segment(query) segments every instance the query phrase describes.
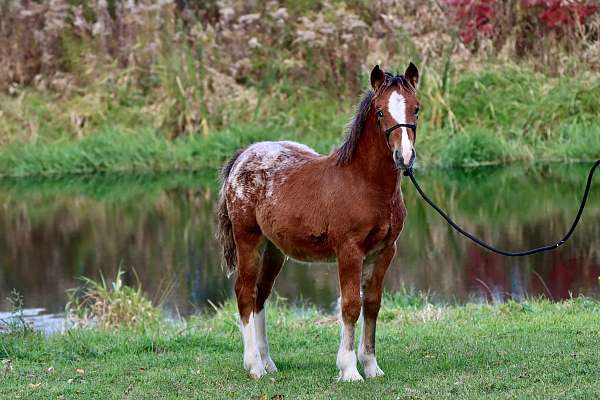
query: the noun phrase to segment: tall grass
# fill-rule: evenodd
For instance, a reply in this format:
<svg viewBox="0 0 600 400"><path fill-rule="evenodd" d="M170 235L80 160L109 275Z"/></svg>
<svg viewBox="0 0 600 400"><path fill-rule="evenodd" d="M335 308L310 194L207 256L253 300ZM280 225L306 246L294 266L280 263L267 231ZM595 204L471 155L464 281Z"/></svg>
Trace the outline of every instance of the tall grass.
<svg viewBox="0 0 600 400"><path fill-rule="evenodd" d="M595 86L565 79L550 80L534 73L519 72L521 79L503 80L503 72L489 72L455 75L444 98L437 97L425 86L422 97L423 109L417 146L420 165L469 166L517 161L578 161L594 159L600 155L600 116L594 112ZM130 114L131 126L125 120L113 125L114 118L110 116L92 133L76 139L53 132L52 136L33 140L18 140L0 149L0 175L5 177L48 176L116 172L152 172L187 171L217 167L236 150L257 141L286 139L304 142L325 154L341 142L343 127L351 116L352 105L358 98L346 99L341 103L337 100L297 94L280 100L266 99L252 121L231 124L228 128L170 139L152 126L135 127L135 121L144 120L144 111L135 105L119 110L118 114ZM526 87L539 92L547 91L553 102L542 99L538 101ZM491 82L504 82L496 86Z"/></svg>
<svg viewBox="0 0 600 400"><path fill-rule="evenodd" d="M419 139L419 160L422 165L470 165L538 159L580 160L597 157L596 127L600 119L596 110L600 85L595 64L582 55L576 70L566 56L556 58L569 73L557 78L555 70L540 68L539 60L518 56L507 45L500 51L465 46L457 34L456 22L446 16L442 3L411 0L390 8L383 2L356 2L320 1L255 3L182 2L54 1L46 5L11 0L2 4L0 54L6 62L0 65L0 130L0 176L18 176L74 174L115 171L146 172L216 167L236 149L257 140L285 138L302 141L327 154L340 140L343 129L368 82L368 71L377 62L386 69L401 73L409 59L417 61L421 71L420 97L423 105ZM589 52L597 47L596 19L587 21L585 35L573 36L581 45L565 48L565 55L573 51ZM553 44L560 53L565 40L557 38Z"/></svg>
<svg viewBox="0 0 600 400"><path fill-rule="evenodd" d="M0 319L0 335L25 336L33 332L33 328L31 324L25 320L23 306L24 305L23 296L14 288L6 299L9 306L10 314L6 319Z"/></svg>
<svg viewBox="0 0 600 400"><path fill-rule="evenodd" d="M599 118L595 110L600 90L600 81L592 74L584 74L578 77L553 78L522 65L489 62L479 71L454 71L445 78L426 68L420 94L423 105L422 131L426 131L419 138L420 159L426 164L450 166L468 166L516 161L552 161L587 160L600 158L600 148L597 137Z"/></svg>
<svg viewBox="0 0 600 400"><path fill-rule="evenodd" d="M121 328L145 328L155 327L164 321L160 309L156 308L143 294L141 284L136 288L124 284L123 279L124 271L119 268L113 282L107 283L102 275L100 282L89 278L82 278L82 285L67 292L69 300L65 308L68 321L76 326L88 327L92 326L104 330L111 330Z"/></svg>
<svg viewBox="0 0 600 400"><path fill-rule="evenodd" d="M187 136L171 141L155 130L142 130L138 132L127 134L117 129L105 128L78 141L62 140L49 143L14 144L0 152L0 175L6 177L51 176L70 174L82 174L123 172L132 173L150 173L199 170L205 168L217 168L222 160L230 156L233 151L256 141L281 138L285 136L272 129L259 129L256 125L243 128L232 127L222 132L212 134L207 137L197 136Z"/></svg>

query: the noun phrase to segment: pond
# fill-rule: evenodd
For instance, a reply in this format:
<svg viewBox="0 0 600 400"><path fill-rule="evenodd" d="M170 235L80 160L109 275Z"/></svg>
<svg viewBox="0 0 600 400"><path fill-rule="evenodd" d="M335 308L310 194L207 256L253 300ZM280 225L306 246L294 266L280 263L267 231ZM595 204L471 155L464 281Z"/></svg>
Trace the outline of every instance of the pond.
<svg viewBox="0 0 600 400"><path fill-rule="evenodd" d="M0 188L0 311L7 311L9 303L4 300L14 289L23 295L25 308L43 308L47 314L64 311L67 289L77 286L80 276L112 279L119 267L125 270L125 281L131 285L141 284L148 297L175 314L185 316L203 309L211 303L219 304L232 296L233 280L227 279L220 266L218 249L214 239L214 204L218 190L214 172L151 176L110 176L78 177L56 180L1 180ZM505 258L490 253L459 236L419 198L409 181L404 179L403 189L409 217L399 241L399 251L386 277L385 286L388 291L411 290L428 292L434 300L447 302L494 301L543 295L556 300L583 294L596 297L600 296L600 182L596 179L584 217L570 242L556 251L524 258ZM587 173L588 165L519 165L462 170L419 170L416 174L423 188L463 226L491 243L505 249L523 249L554 242L564 235L576 211ZM300 264L288 260L275 286L276 295L293 303L308 302L330 311L338 296L337 270L334 265Z"/></svg>

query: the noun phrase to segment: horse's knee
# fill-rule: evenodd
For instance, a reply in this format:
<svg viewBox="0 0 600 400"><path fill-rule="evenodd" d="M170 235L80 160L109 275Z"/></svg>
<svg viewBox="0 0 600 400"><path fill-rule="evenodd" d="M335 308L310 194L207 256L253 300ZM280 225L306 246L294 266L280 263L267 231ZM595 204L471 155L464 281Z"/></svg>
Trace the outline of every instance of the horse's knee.
<svg viewBox="0 0 600 400"><path fill-rule="evenodd" d="M235 286L235 290L239 313L241 320L247 323L248 319L254 308L256 297L256 279L251 279L242 275L237 276Z"/></svg>

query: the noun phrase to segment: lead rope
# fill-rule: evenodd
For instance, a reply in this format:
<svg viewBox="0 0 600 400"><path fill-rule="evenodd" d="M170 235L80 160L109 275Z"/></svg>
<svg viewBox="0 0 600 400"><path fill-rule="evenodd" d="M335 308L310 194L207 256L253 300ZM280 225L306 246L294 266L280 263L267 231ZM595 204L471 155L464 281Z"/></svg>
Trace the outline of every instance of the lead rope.
<svg viewBox="0 0 600 400"><path fill-rule="evenodd" d="M586 186L583 195L578 212L569 230L561 240L554 244L523 251L513 252L498 249L469 233L455 223L450 216L434 203L423 191L414 177L412 166L405 170L404 175L410 178L411 181L422 198L436 211L442 216L451 227L480 246L486 249L499 254L512 257L525 256L552 250L557 248L564 244L571 236L580 220L585 207L591 186L594 172L600 164L600 158L594 164L590 170L587 180Z"/></svg>

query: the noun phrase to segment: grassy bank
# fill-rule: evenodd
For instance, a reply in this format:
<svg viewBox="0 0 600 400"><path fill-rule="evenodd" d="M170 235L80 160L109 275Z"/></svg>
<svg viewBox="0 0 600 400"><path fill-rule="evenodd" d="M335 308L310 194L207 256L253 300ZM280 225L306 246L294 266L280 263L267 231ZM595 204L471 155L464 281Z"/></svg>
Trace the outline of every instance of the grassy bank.
<svg viewBox="0 0 600 400"><path fill-rule="evenodd" d="M5 398L204 398L370 398L376 393L379 398L425 399L440 398L467 399L495 398L596 398L600 393L600 373L597 367L600 303L594 300L579 298L559 303L536 300L498 305L472 304L461 306L436 306L419 296L395 295L386 298L378 329L378 362L386 373L385 377L357 384L336 383L335 357L339 330L334 317L320 314L311 308L291 309L282 304L269 308L269 321L272 355L281 371L256 382L249 380L241 365L242 346L233 305L228 304L216 314L194 317L188 322L127 330L77 329L45 338L35 332L16 332L0 335L0 397Z"/></svg>
<svg viewBox="0 0 600 400"><path fill-rule="evenodd" d="M317 91L307 89L299 93L269 100L256 107L252 118L233 122L226 128L219 128L171 139L151 123L144 104L123 104L111 99L105 108L113 111L99 117L87 135L77 138L60 112L68 105L41 101L36 93L25 91L18 100L7 97L2 99L8 111L19 100L26 112L18 117L41 127L38 136L26 139L19 135L14 112L3 112L4 129L15 132L0 149L0 175L12 177L110 172L163 172L217 167L237 149L256 141L281 139L301 141L326 154L340 142L346 122L351 118L353 106L357 98L335 99ZM596 111L600 82L595 75L585 79L568 77L552 78L522 66L501 68L492 66L485 70L457 73L449 82L449 89L442 100L433 72L428 76L425 68L421 89L423 108L418 147L421 166L467 166L518 161L576 161L596 159L600 154L600 116Z"/></svg>
<svg viewBox="0 0 600 400"><path fill-rule="evenodd" d="M13 177L111 172L159 172L216 167L236 149L257 140L287 139L301 141L326 154L341 141L343 129L368 82L370 69L378 62L385 70L402 73L410 60L420 66L420 98L422 105L418 151L420 164L434 166L467 166L523 161L573 161L594 159L600 155L600 117L597 110L600 81L599 49L600 11L592 2L586 6L565 2L488 1L483 8L472 2L405 0L391 8L384 0L371 2L327 0L256 2L235 0L228 3L139 0L26 2L7 0L0 7L3 18L0 29L0 109L0 175Z"/></svg>

